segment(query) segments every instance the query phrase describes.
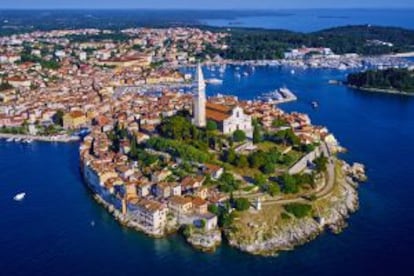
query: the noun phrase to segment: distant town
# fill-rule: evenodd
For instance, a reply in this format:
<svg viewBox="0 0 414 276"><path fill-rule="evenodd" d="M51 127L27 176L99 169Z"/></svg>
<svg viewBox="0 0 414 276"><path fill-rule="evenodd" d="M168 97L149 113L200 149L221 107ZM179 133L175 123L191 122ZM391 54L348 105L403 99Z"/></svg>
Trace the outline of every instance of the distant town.
<svg viewBox="0 0 414 276"><path fill-rule="evenodd" d="M266 97L257 100L241 101L235 96L218 95L207 98L206 85L217 80L205 80L203 66L220 72L230 65L238 66L242 63L254 72L255 66L268 65L350 69L366 66L386 66L410 68L410 62L390 56L367 57L356 54L336 54L329 48L302 47L285 52L283 59L246 61L228 60L218 53L229 48L226 32L215 32L194 28L175 27L162 29L149 28L127 29L118 32L94 29L39 31L1 37L0 68L0 136L8 141L31 143L35 140L58 142L80 141L81 172L86 184L96 199L122 224L157 238L180 231L188 242L200 250L211 251L221 244L224 236L230 245L252 254L269 255L305 243L328 227L337 233L344 227L346 218L358 208L357 183L366 179L363 164L349 165L335 155L344 150L326 127L313 125L306 114L285 112ZM194 74L182 73L180 67L192 67ZM291 91L280 89L292 100L296 99Z"/></svg>

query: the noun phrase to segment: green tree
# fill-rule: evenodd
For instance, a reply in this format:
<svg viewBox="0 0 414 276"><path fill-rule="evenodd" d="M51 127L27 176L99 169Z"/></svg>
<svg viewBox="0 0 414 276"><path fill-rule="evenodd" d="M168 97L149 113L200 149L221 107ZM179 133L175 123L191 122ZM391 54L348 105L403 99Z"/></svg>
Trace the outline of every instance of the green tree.
<svg viewBox="0 0 414 276"><path fill-rule="evenodd" d="M265 184L266 186L267 180L266 176L260 173L259 173L254 176L254 183L256 186L263 187Z"/></svg>
<svg viewBox="0 0 414 276"><path fill-rule="evenodd" d="M261 134L260 128L259 125L255 125L254 127L253 134L253 143L256 144L260 143L262 139Z"/></svg>
<svg viewBox="0 0 414 276"><path fill-rule="evenodd" d="M225 160L227 163L234 164L236 160L237 156L234 150L235 149L230 148L227 152L225 158Z"/></svg>
<svg viewBox="0 0 414 276"><path fill-rule="evenodd" d="M207 121L206 130L208 131L212 131L217 130L218 127L216 122L211 120L209 120Z"/></svg>
<svg viewBox="0 0 414 276"><path fill-rule="evenodd" d="M191 134L192 125L189 120L188 120L184 117L180 116L176 115L178 116L175 116L164 119L159 128L160 133L163 137L178 140L187 140L191 138ZM194 137L194 132L193 135Z"/></svg>
<svg viewBox="0 0 414 276"><path fill-rule="evenodd" d="M315 169L317 172L321 172L326 171L328 162L328 158L326 157L322 154L320 157L316 158L313 162L315 165Z"/></svg>
<svg viewBox="0 0 414 276"><path fill-rule="evenodd" d="M214 204L210 204L208 207L208 211L216 215L219 215L220 211L218 206Z"/></svg>
<svg viewBox="0 0 414 276"><path fill-rule="evenodd" d="M241 142L245 140L246 140L246 136L245 132L244 132L241 130L236 130L233 134L233 140L236 142Z"/></svg>
<svg viewBox="0 0 414 276"><path fill-rule="evenodd" d="M63 120L64 112L62 110L58 110L55 114L53 118L54 123L58 125L63 126Z"/></svg>
<svg viewBox="0 0 414 276"><path fill-rule="evenodd" d="M261 167L261 171L265 174L272 174L274 173L276 168L275 164L268 162L266 164Z"/></svg>

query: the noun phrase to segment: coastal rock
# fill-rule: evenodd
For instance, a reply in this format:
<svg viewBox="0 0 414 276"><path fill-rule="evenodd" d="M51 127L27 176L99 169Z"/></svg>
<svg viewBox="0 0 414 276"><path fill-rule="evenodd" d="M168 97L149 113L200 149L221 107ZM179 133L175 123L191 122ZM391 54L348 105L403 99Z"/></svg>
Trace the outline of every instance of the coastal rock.
<svg viewBox="0 0 414 276"><path fill-rule="evenodd" d="M186 239L188 243L189 243L194 247L202 251L209 252L215 251L216 248L221 244L222 240L221 231L219 230L216 230L207 232L203 233L199 232L194 232L190 235Z"/></svg>
<svg viewBox="0 0 414 276"><path fill-rule="evenodd" d="M276 226L272 236L267 239L264 237L259 238L247 243L242 242L236 238L232 233L228 233L229 244L245 252L258 255L274 255L279 251L292 250L295 246L303 244L315 238L320 232L319 224L312 218L299 219L301 220L294 219L282 225Z"/></svg>

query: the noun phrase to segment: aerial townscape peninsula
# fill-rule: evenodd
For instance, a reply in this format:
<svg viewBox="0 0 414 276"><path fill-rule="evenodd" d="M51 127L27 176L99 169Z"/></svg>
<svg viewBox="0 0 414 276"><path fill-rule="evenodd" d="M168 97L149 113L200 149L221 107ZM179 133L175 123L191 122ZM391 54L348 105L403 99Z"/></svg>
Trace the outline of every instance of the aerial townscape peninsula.
<svg viewBox="0 0 414 276"><path fill-rule="evenodd" d="M358 70L399 67L404 69L389 69L386 74L405 74L411 77L409 86L391 81L390 86L412 92L412 62L394 55L408 49L413 39L413 31L399 30L406 38L402 42L399 35L389 36L396 29L370 26L340 27L336 32L353 37L363 28L367 37L358 36L342 48L330 29L311 35L256 30L230 31L220 28L175 27L161 28L127 28L120 31L94 28L47 30L10 34L0 37L1 50L0 55L0 136L10 142L31 143L35 140L50 142L79 142L80 172L94 199L105 208L122 225L159 239L180 232L189 244L202 251L214 251L223 241L242 251L258 255L272 255L301 245L315 238L326 229L338 234L346 225L347 218L359 208L358 183L366 180L364 164L347 164L339 154L345 151L333 134L324 126L313 125L308 114L284 111L279 104L298 99L286 86L255 99L239 99L236 93L207 95L206 86L219 84L226 67L234 67L236 78L246 78L261 66L287 67L293 76L296 69L335 68L341 70ZM368 88L375 84L351 74L348 78L349 86ZM204 78L204 71L216 72L217 78ZM367 71L367 80L377 79L373 71ZM318 108L318 102L312 102L313 108ZM356 42L364 45L355 49ZM270 40L259 39L270 35Z"/></svg>

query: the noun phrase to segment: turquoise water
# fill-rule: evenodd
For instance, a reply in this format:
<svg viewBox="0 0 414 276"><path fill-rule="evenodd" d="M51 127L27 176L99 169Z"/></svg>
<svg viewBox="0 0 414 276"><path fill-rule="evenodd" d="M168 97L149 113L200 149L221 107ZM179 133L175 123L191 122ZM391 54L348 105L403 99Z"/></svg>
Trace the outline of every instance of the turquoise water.
<svg viewBox="0 0 414 276"><path fill-rule="evenodd" d="M412 161L414 154L414 98L382 94L366 93L327 84L328 79L341 79L344 72L320 70L298 71L292 76L289 70L263 67L247 78L238 79L234 77L234 68L229 68L225 75L223 86L208 86L209 94L220 92L232 92L245 99L251 98L263 92L285 85L298 95L299 101L281 106L286 110L296 110L309 113L314 123L326 125L350 152L343 157L350 161L359 161L367 165L369 181L360 187L361 209L349 219L349 227L340 235L326 233L314 241L292 252L283 253L277 258L260 258L241 253L224 245L214 254L199 253L184 243L181 237L175 236L168 239L155 240L121 227L108 215L106 211L95 203L81 181L78 164L78 144L60 144L34 143L30 145L0 142L0 208L1 212L0 245L0 267L2 275L148 275L187 275L196 273L200 275L299 275L307 274L334 275L409 275L414 237L414 209L412 199L414 195ZM13 195L24 190L28 196L21 202L12 201ZM314 100L320 101L320 108L314 111L309 104Z"/></svg>
<svg viewBox="0 0 414 276"><path fill-rule="evenodd" d="M284 29L302 32L312 32L327 28L349 25L359 25L368 24L384 26L393 26L402 27L410 29L414 29L414 9L379 9L375 10L359 9L313 9L309 10L284 10L272 16L245 16L232 19L212 19L202 20L203 23L211 26L224 27L250 27L272 29Z"/></svg>

